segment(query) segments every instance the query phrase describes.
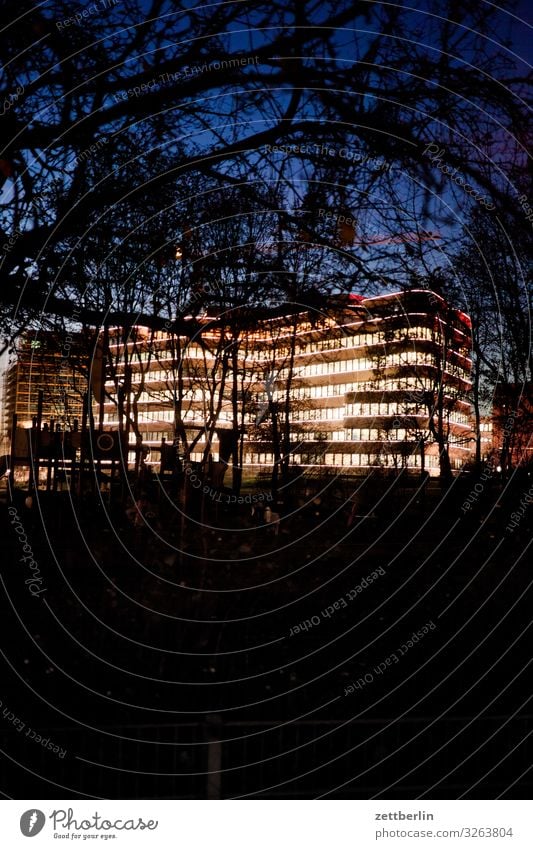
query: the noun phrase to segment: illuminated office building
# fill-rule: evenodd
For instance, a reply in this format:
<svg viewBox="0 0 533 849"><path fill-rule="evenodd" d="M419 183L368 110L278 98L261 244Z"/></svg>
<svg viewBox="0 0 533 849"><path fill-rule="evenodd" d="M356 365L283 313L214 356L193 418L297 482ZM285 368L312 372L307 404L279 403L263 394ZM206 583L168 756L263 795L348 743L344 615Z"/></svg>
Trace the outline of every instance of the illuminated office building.
<svg viewBox="0 0 533 849"><path fill-rule="evenodd" d="M51 421L62 429L71 429L75 419L82 420L83 394L86 390L86 381L78 372L68 355L70 346L62 345L55 334L40 331L39 335L27 333L20 337L3 376L2 409L2 434L4 442L10 441L13 415L17 414L17 427L29 429L38 413L39 394L42 393L42 420L47 423Z"/></svg>
<svg viewBox="0 0 533 849"><path fill-rule="evenodd" d="M424 289L366 298L353 295L334 297L320 310L290 308L243 322L237 330L214 323L215 311L199 320L200 332L196 338L178 338L137 327L127 346L111 338L109 355L116 376L106 384L110 399L105 407L105 427L117 427L118 395L122 393L122 413L126 410L146 445L156 449L162 438L171 443L182 427L189 440L201 436L190 453L190 460L229 458L223 446L232 434L243 450L230 462L241 462L246 471L261 472L288 455L290 465L311 469L319 466L357 475L379 467L386 470L415 469L439 472L439 444L447 450L453 470L461 468L470 456L473 443L470 400L470 322L467 316L447 305L441 297ZM204 435L212 425L213 438L207 447Z"/></svg>

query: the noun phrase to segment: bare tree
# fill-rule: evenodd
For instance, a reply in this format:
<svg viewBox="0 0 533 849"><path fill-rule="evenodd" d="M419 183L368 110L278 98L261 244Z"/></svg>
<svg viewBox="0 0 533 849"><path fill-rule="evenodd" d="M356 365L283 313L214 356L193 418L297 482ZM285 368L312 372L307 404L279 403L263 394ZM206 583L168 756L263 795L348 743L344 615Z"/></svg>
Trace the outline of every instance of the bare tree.
<svg viewBox="0 0 533 849"><path fill-rule="evenodd" d="M428 144L442 146L448 164L501 204L509 202L499 183L483 167L488 155L505 165L507 153L494 152L487 140L496 126L506 134L506 150L524 138L525 117L524 84L505 47L495 47L509 17L489 4L463 3L460 21L454 0L432 0L423 12L388 4L276 0L179 9L166 0L153 0L141 10L130 0L78 19L67 0L54 0L40 7L27 0L6 0L3 8L5 61L1 85L3 145L0 154L2 226L9 247L2 259L0 298L5 322L26 322L41 313L72 318L78 285L75 279L76 265L89 248L84 236L88 225L99 215L116 231L128 210L143 207L148 197L163 199L167 188L185 198L187 178L210 180L224 189L244 180L250 195L280 179L295 199L295 211L314 180L328 187L327 204L360 210L361 232L344 256L357 278L391 276L396 257L376 236L397 237L420 211L422 218L437 216L433 195L447 190L449 182L427 153ZM102 306L94 290L80 305L82 322L99 325ZM137 320L160 329L164 322L150 297L143 298ZM134 317L116 304L104 304L110 325L128 325ZM286 227L298 227L302 221L290 207L283 212ZM308 236L319 245L322 232L309 221ZM149 285L140 272L134 284L140 293ZM416 184L423 188L413 207L410 190ZM68 245L72 261L56 263ZM234 30L248 33L235 49ZM139 270L153 249L147 244Z"/></svg>

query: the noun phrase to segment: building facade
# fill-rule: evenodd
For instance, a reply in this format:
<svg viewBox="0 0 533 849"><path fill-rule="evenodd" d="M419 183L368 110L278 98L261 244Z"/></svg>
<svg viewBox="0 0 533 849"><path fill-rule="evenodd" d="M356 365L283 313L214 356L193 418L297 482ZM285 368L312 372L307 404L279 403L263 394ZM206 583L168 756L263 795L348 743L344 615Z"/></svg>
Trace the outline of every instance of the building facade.
<svg viewBox="0 0 533 849"><path fill-rule="evenodd" d="M3 376L2 399L2 436L4 444L9 445L14 413L17 417L17 427L29 429L38 413L39 396L42 392L42 418L44 422L52 422L64 429L71 429L74 419L81 419L83 403L83 394L86 390L86 381L79 374L65 354L65 348L61 348L54 334L42 332L37 337L33 334L22 334Z"/></svg>
<svg viewBox="0 0 533 849"><path fill-rule="evenodd" d="M215 313L203 316L194 334L188 337L136 328L128 343L110 338L104 421L105 428L127 428L131 439L151 448L151 460L155 462L162 439L178 446L181 453L191 461L224 460L255 474L281 463L307 470L323 467L360 475L377 468L394 471L406 468L438 475L443 451L448 455L452 470L459 470L471 455L473 440L470 400L470 321L463 313L450 307L440 296L426 290L411 290L377 297L338 296L319 309L289 308L252 319L233 315L223 324Z"/></svg>

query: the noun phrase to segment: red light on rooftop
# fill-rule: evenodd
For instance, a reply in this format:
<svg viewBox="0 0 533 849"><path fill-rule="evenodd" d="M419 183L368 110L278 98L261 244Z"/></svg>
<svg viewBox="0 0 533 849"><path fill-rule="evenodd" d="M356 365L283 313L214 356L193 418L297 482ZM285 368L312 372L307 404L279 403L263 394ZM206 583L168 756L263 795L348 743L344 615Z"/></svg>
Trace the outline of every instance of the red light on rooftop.
<svg viewBox="0 0 533 849"><path fill-rule="evenodd" d="M470 330L472 327L472 323L470 317L466 314L461 311L458 311L458 314L461 319L468 327Z"/></svg>

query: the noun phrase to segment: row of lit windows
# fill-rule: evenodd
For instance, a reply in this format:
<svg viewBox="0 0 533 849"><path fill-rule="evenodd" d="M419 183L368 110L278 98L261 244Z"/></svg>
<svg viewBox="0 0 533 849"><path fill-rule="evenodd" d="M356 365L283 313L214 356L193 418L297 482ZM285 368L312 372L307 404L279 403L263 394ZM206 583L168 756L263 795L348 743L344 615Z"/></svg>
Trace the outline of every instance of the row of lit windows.
<svg viewBox="0 0 533 849"><path fill-rule="evenodd" d="M345 439L349 441L401 441L407 438L408 434L407 430L403 428L392 428L387 430L372 428L347 428Z"/></svg>
<svg viewBox="0 0 533 849"><path fill-rule="evenodd" d="M327 453L324 456L324 461L326 465L345 466L369 466L375 464L377 459L377 455L366 453L345 453L341 454Z"/></svg>
<svg viewBox="0 0 533 849"><path fill-rule="evenodd" d="M202 452L192 452L190 456L190 460L193 462L199 463L203 462L204 458Z"/></svg>
<svg viewBox="0 0 533 849"><path fill-rule="evenodd" d="M40 390L48 394L60 394L66 391L77 393L79 391L75 381L54 379L53 375L48 375L44 374L39 376L34 375L32 379L23 382L19 382L17 386L17 394L25 393L36 396Z"/></svg>
<svg viewBox="0 0 533 849"><path fill-rule="evenodd" d="M311 341L303 345L296 343L294 352L298 355L317 353L325 351L350 350L379 344L384 345L394 342L401 342L419 340L436 341L438 337L430 328L418 326L406 327L394 330L383 330L335 338L331 337ZM291 347L286 345L276 345L276 340L272 339L272 346L269 350L255 351L254 355L258 360L271 359L274 351L276 357L291 355Z"/></svg>
<svg viewBox="0 0 533 849"><path fill-rule="evenodd" d="M343 466L369 466L376 461L375 455L364 453L345 453L341 454L327 453L324 456L324 461L326 465Z"/></svg>
<svg viewBox="0 0 533 849"><path fill-rule="evenodd" d="M324 408L291 409L290 415L292 422L319 421L333 421L342 420L346 417L372 417L395 416L400 419L408 416L427 417L427 410L421 405L411 405L399 402L395 403L363 403L347 403L344 407ZM174 412L172 408L159 408L149 411L145 411L138 416L141 422L174 421ZM186 421L204 420L206 416L205 410L188 408L182 409L181 416ZM450 422L466 425L470 423L467 414L457 411L447 411L447 418ZM222 423L233 423L234 417L231 408L219 412L218 421ZM116 411L104 413L104 423L108 424L115 423ZM244 417L246 423L257 424L257 413L246 413ZM334 437L329 434L328 439L342 439L342 436ZM267 415L262 419L269 421L271 416ZM359 437L346 437L355 439ZM243 417L239 416L239 422Z"/></svg>
<svg viewBox="0 0 533 849"><path fill-rule="evenodd" d="M174 439L174 435L173 431L163 431L165 432L157 431L148 431L142 433L143 442L155 442L160 443L163 437L165 438L167 442L171 442L172 443Z"/></svg>
<svg viewBox="0 0 533 849"><path fill-rule="evenodd" d="M308 441L312 439L316 441L345 441L345 429L325 432L320 431L312 433L303 431L300 432L294 431L290 433L290 439L292 443L299 443Z"/></svg>
<svg viewBox="0 0 533 849"><path fill-rule="evenodd" d="M147 350L145 351L132 351L130 354L130 363L141 362L153 362L157 359L154 350Z"/></svg>
<svg viewBox="0 0 533 849"><path fill-rule="evenodd" d="M435 340L437 336L429 327L413 326L387 330L382 330L338 337L329 337L310 341L306 344L299 344L296 338L295 354L308 354L332 350L351 349L373 345L390 343L394 341L417 340ZM271 337L272 348L269 350L255 351L254 355L258 360L271 359L273 347L277 357L290 355L292 348L285 343L276 345L276 339Z"/></svg>
<svg viewBox="0 0 533 849"><path fill-rule="evenodd" d="M344 407L339 407L337 408L328 408L320 409L316 408L292 411L291 418L294 421L307 421L330 420L340 420L344 419Z"/></svg>
<svg viewBox="0 0 533 849"><path fill-rule="evenodd" d="M171 409L159 409L152 412L153 413L144 412L139 417L139 423L145 423L156 422L163 421L174 422L174 411Z"/></svg>
<svg viewBox="0 0 533 849"><path fill-rule="evenodd" d="M372 359L362 358L355 360L340 360L327 363L323 362L311 363L301 368L293 368L292 379L335 374L344 372L368 370L379 371L390 366L415 364L420 365L434 365L434 359L430 353L404 352L400 354L393 354L386 357ZM372 380L359 381L355 380L347 383L317 386L293 387L290 394L295 398L317 398L343 394L350 390L361 391L369 390L378 391L420 391L431 387L431 379L426 377L406 377L399 378L376 378ZM177 382L175 376L164 371L149 371L145 376L146 382L162 380L171 384ZM469 375L462 367L448 364L446 372L467 380ZM204 397L205 387L193 390L184 390L184 396L200 400ZM272 376L279 382L289 380L289 369L282 369ZM140 395L142 401L157 397L156 390L149 390L149 397ZM142 382L134 380L132 385L134 390L140 386ZM107 384L112 392L113 382L108 380ZM197 379L203 379L203 374L198 374ZM169 389L169 399L173 394ZM281 389L281 397L285 393Z"/></svg>
<svg viewBox="0 0 533 849"><path fill-rule="evenodd" d="M217 421L222 422L233 422L234 416L232 410L220 410ZM247 421L255 421L255 417L251 418L250 416L246 416L245 419Z"/></svg>
<svg viewBox="0 0 533 849"><path fill-rule="evenodd" d="M435 365L435 358L432 353L416 351L403 351L405 352L392 353L385 356L369 358L365 357L343 360L338 359L327 362L322 361L308 364L301 367L295 367L293 371L294 375L303 377L335 374L346 372L369 370L379 370L395 366L414 365ZM280 379L287 379L289 375L289 369L284 369L280 371Z"/></svg>
<svg viewBox="0 0 533 849"><path fill-rule="evenodd" d="M386 430L375 428L348 428L344 430L330 432L298 433L294 432L290 434L292 444L300 444L313 441L330 443L335 441L344 442L401 442L407 439L414 444L419 444L413 429L397 428ZM462 444L462 439L450 436L448 440L449 444Z"/></svg>
<svg viewBox="0 0 533 849"><path fill-rule="evenodd" d="M407 436L407 431L402 428L396 428L385 431L383 429L371 428L348 428L344 430L329 432L301 433L302 434L291 433L291 441L298 443L312 440L329 442L336 441L354 441L358 442L375 441L398 441L404 440Z"/></svg>
<svg viewBox="0 0 533 849"><path fill-rule="evenodd" d="M274 461L274 455L269 452L250 452L246 454L245 463L254 465L257 464L261 465L265 464L272 465Z"/></svg>
<svg viewBox="0 0 533 849"><path fill-rule="evenodd" d="M145 373L145 381L170 381L175 380L175 374L168 370L157 369L155 370L151 370Z"/></svg>
<svg viewBox="0 0 533 849"><path fill-rule="evenodd" d="M332 431L327 434L327 439L330 441L344 441L346 437L345 436L345 430L338 430L336 431ZM315 434L315 438L317 438L316 436Z"/></svg>
<svg viewBox="0 0 533 849"><path fill-rule="evenodd" d="M384 379L378 376L372 380L359 381L352 379L350 383L298 386L291 386L291 397L295 399L332 397L342 395L350 391L373 391L377 392L394 391L402 391L408 393L419 393L432 387L432 378L417 376ZM292 379L307 378L309 370L316 372L316 376L332 374L347 364L360 363L362 368L377 370L376 361L363 359L354 361L339 361L335 363L313 363L300 370L293 369ZM174 394L171 388L159 390L147 388L147 390L139 395L138 401L142 403L166 398L171 402ZM207 385L195 388L185 387L182 394L184 399L203 401L208 390ZM170 386L177 385L177 380L164 372L150 372L150 378L157 380L167 379ZM447 366L447 373L468 380L468 373L459 366ZM289 377L289 369L283 369L274 375L278 385ZM283 399L286 393L282 387L272 392L273 400ZM141 383L133 381L132 389L138 391ZM113 382L108 381L108 391L113 392L114 386ZM423 355L427 362L431 362L431 355ZM197 375L197 379L204 383L203 375ZM416 356L414 351L406 357ZM419 361L419 365L428 364ZM393 360L397 355L390 355Z"/></svg>
<svg viewBox="0 0 533 849"><path fill-rule="evenodd" d="M323 465L339 467L389 467L393 468L404 467L420 467L421 459L418 452L407 456L367 453L333 453L327 452L321 456L314 453L296 453L291 456L291 462L300 465ZM425 456L425 468L438 468L438 457L432 456Z"/></svg>
<svg viewBox="0 0 533 849"><path fill-rule="evenodd" d="M358 392L365 391L386 392L384 391L419 392L431 389L433 385L433 381L428 377L414 377L407 376L400 378L390 378L384 379L380 378L372 380L357 381L353 386L353 390Z"/></svg>
<svg viewBox="0 0 533 849"><path fill-rule="evenodd" d="M308 364L299 368L295 368L295 373L299 376L305 377L310 376L326 375L345 372L364 370L373 368L373 361L366 358L359 358L348 360L335 360L328 362L322 361ZM288 377L288 373L284 377Z"/></svg>
<svg viewBox="0 0 533 849"><path fill-rule="evenodd" d="M427 416L427 409L424 405L403 403L399 401L397 402L363 403L359 402L349 403L346 404L346 416L396 416L400 417L411 416ZM470 419L466 413L456 410L448 410L446 413L446 419L451 422L466 425L470 425Z"/></svg>
<svg viewBox="0 0 533 849"><path fill-rule="evenodd" d="M316 451L310 452L295 452L290 454L290 463L300 465L325 465L339 467L392 467L396 468L405 467L420 467L421 461L419 450L414 448L412 453L406 456L392 453L347 452L339 453L329 452L321 453ZM266 451L247 451L244 458L245 465L264 465L271 466L274 462L274 453ZM153 441L160 442L162 436L166 436L167 441L173 442L173 433L169 431L165 433L154 432L143 434L143 441ZM439 462L438 457L434 455L426 455L424 461L425 469L438 468ZM191 454L190 460L198 463L203 461L203 454L200 450ZM452 467L458 469L462 464L461 459L451 458ZM134 444L136 440L135 434L130 433L130 443ZM136 455L131 454L132 463ZM216 460L215 453L212 458Z"/></svg>
<svg viewBox="0 0 533 849"><path fill-rule="evenodd" d="M453 363L448 362L446 369L446 373L458 378L469 382L470 376L469 372L459 365Z"/></svg>
<svg viewBox="0 0 533 849"><path fill-rule="evenodd" d="M171 389L167 390L163 389L159 390L155 390L142 391L137 398L137 403L173 403L175 399L175 394ZM198 388L194 389L187 389L183 391L181 399L183 403L188 402L202 402L206 400L207 396L207 388Z"/></svg>
<svg viewBox="0 0 533 849"><path fill-rule="evenodd" d="M450 422L466 425L471 425L471 420L467 414L456 410L450 412L448 416Z"/></svg>
<svg viewBox="0 0 533 849"><path fill-rule="evenodd" d="M395 415L399 416L414 415L428 415L423 405L403 403L399 401L397 402L363 403L359 402L349 403L346 404L346 416L380 416Z"/></svg>
<svg viewBox="0 0 533 849"><path fill-rule="evenodd" d="M165 351L146 350L137 352L131 356L132 363L138 362L163 363L174 360L173 356ZM183 346L180 351L182 359L204 359L204 357L209 357L209 351L195 344L188 344L183 340Z"/></svg>
<svg viewBox="0 0 533 849"><path fill-rule="evenodd" d="M342 337L338 339L329 339L319 340L308 343L305 348L306 352L315 352L325 350L340 348L350 349L365 346L380 344L386 344L395 341L416 340L431 340L435 339L435 335L429 327L414 326L412 327L404 327L393 330L381 330Z"/></svg>
<svg viewBox="0 0 533 849"><path fill-rule="evenodd" d="M316 385L291 388L291 397L295 399L302 399L321 398L342 395L354 389L354 382L349 383ZM278 393L282 398L284 393Z"/></svg>

